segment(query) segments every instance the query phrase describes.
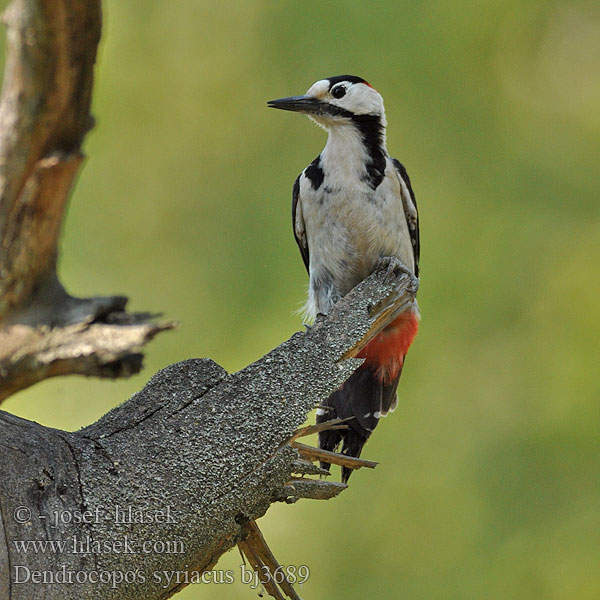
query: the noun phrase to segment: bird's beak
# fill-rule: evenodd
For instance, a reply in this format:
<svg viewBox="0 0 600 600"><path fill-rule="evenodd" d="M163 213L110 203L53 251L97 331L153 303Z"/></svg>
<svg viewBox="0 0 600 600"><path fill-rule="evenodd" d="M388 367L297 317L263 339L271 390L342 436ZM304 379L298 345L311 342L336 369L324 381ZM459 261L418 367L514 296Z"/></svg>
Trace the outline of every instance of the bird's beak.
<svg viewBox="0 0 600 600"><path fill-rule="evenodd" d="M308 114L321 112L323 108L323 103L316 98L307 96L294 96L268 101L268 107L285 110L299 112L308 113Z"/></svg>

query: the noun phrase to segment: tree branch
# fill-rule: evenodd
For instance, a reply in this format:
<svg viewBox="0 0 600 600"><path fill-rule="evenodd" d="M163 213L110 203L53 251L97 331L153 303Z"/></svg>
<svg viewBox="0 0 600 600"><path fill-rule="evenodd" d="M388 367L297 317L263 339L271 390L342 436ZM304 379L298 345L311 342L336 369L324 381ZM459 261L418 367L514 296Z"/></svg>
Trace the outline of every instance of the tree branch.
<svg viewBox="0 0 600 600"><path fill-rule="evenodd" d="M148 315L127 315L124 311L126 299L119 297L77 299L69 296L56 277L57 247L69 193L83 158L80 144L94 121L89 113L93 82L93 71L101 28L100 0L14 0L3 16L7 27L8 52L0 108L0 401L16 391L52 375L75 373L108 377L126 376L141 369L140 347L159 331L173 327L172 323L154 324L148 321ZM74 331L80 331L86 340L85 351L72 352ZM14 360L14 347L26 341L27 353Z"/></svg>
<svg viewBox="0 0 600 600"><path fill-rule="evenodd" d="M309 470L293 448L294 434L312 408L325 400L360 363L356 358L340 361L350 347L358 351L375 330L389 323L379 317L414 301L417 283L413 276L400 269L393 272L378 271L335 305L333 312L303 333L296 334L255 363L230 376L211 360L191 360L176 364L156 374L142 391L92 425L75 434L51 429L0 412L0 484L2 492L0 498L0 581L12 582L0 590L0 598L43 598L154 599L169 597L216 563L220 556L254 530L245 526L265 513L272 502L307 497L328 498L346 486L292 476ZM89 540L107 550L81 554L65 552L17 552L15 541L22 540ZM96 573L131 573L136 583L51 585L36 584L30 574L37 570L55 578L64 571L88 581ZM126 516L128 510L153 515L169 512L172 522L116 523L117 505ZM76 513L91 515L87 523L60 522L53 528L54 510L73 517ZM167 542L179 547L180 553L160 552ZM132 553L119 552L126 535ZM178 573L170 582L165 579L164 572ZM19 508L32 517L24 524ZM144 552L144 544L150 543L150 552Z"/></svg>

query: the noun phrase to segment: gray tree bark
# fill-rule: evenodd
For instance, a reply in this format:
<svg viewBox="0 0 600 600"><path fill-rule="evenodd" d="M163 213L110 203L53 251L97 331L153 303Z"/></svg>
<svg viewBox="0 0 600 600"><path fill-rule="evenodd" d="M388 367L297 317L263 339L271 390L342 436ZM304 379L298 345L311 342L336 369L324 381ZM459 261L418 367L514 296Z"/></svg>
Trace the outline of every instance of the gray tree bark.
<svg viewBox="0 0 600 600"><path fill-rule="evenodd" d="M292 436L309 412L347 378L361 361L344 356L354 353L413 300L417 282L407 272L380 270L362 283L338 303L332 313L238 373L229 375L211 360L188 360L158 372L142 391L92 425L74 434L47 428L0 412L0 599L17 600L40 598L152 599L167 598L190 582L191 577L212 568L221 554L245 538L245 524L262 516L272 502L307 497L331 497L347 486L308 478L306 463L299 461ZM64 550L19 551L21 540L66 541ZM134 522L141 512L154 522ZM83 583L49 584L65 578ZM133 517L120 524L119 515L128 515L131 509ZM80 543L90 554L76 553ZM168 513L164 523L154 521ZM170 583L165 572L174 574ZM169 543L174 553L166 552Z"/></svg>

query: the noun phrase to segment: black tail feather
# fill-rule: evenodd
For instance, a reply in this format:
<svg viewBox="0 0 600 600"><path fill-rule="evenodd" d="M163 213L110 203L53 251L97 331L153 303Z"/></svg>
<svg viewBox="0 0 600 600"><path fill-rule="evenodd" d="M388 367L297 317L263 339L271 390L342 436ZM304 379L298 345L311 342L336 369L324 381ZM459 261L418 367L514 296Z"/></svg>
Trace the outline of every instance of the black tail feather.
<svg viewBox="0 0 600 600"><path fill-rule="evenodd" d="M372 366L363 364L343 385L330 396L326 403L326 407L321 409L317 416L317 423L322 423L333 419L354 417L348 420L348 429L330 430L319 433L319 447L329 451L335 451L342 444L341 453L348 456L359 457L363 447L370 435L377 425L380 416L387 414L388 410L395 407L396 390L400 374L389 384L382 383ZM345 484L353 470L343 466L342 471L342 480ZM329 470L330 464L321 462L321 467Z"/></svg>

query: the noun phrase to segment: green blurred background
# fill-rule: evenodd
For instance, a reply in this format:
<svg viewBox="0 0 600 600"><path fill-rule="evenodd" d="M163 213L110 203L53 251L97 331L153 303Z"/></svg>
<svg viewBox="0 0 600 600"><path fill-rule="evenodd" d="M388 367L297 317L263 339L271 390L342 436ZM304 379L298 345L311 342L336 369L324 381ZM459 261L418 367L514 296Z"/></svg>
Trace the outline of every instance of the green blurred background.
<svg viewBox="0 0 600 600"><path fill-rule="evenodd" d="M367 445L364 456L381 462L376 470L354 474L350 490L334 501L274 506L260 524L282 564L309 565L312 574L300 593L307 599L358 598L449 599L600 599L599 355L600 237L600 10L597 2L551 0L328 2L107 0L94 101L97 126L84 143L88 158L73 196L62 240L61 277L71 292L82 295L125 293L133 309L159 311L182 322L177 332L162 334L148 346L145 371L128 381L106 382L71 377L48 381L11 398L1 408L50 426L74 430L91 422L136 391L160 367L186 358L210 356L232 372L255 360L302 326L294 311L303 302L307 278L291 232L290 203L293 179L323 147L324 133L299 116L266 110L266 100L304 92L316 79L346 72L367 78L385 98L389 124L388 149L408 167L419 202L422 237L421 329L400 384L400 406ZM237 581L232 585L193 585L176 597L183 599L252 599L256 593ZM237 570L241 560L233 550L216 567Z"/></svg>

